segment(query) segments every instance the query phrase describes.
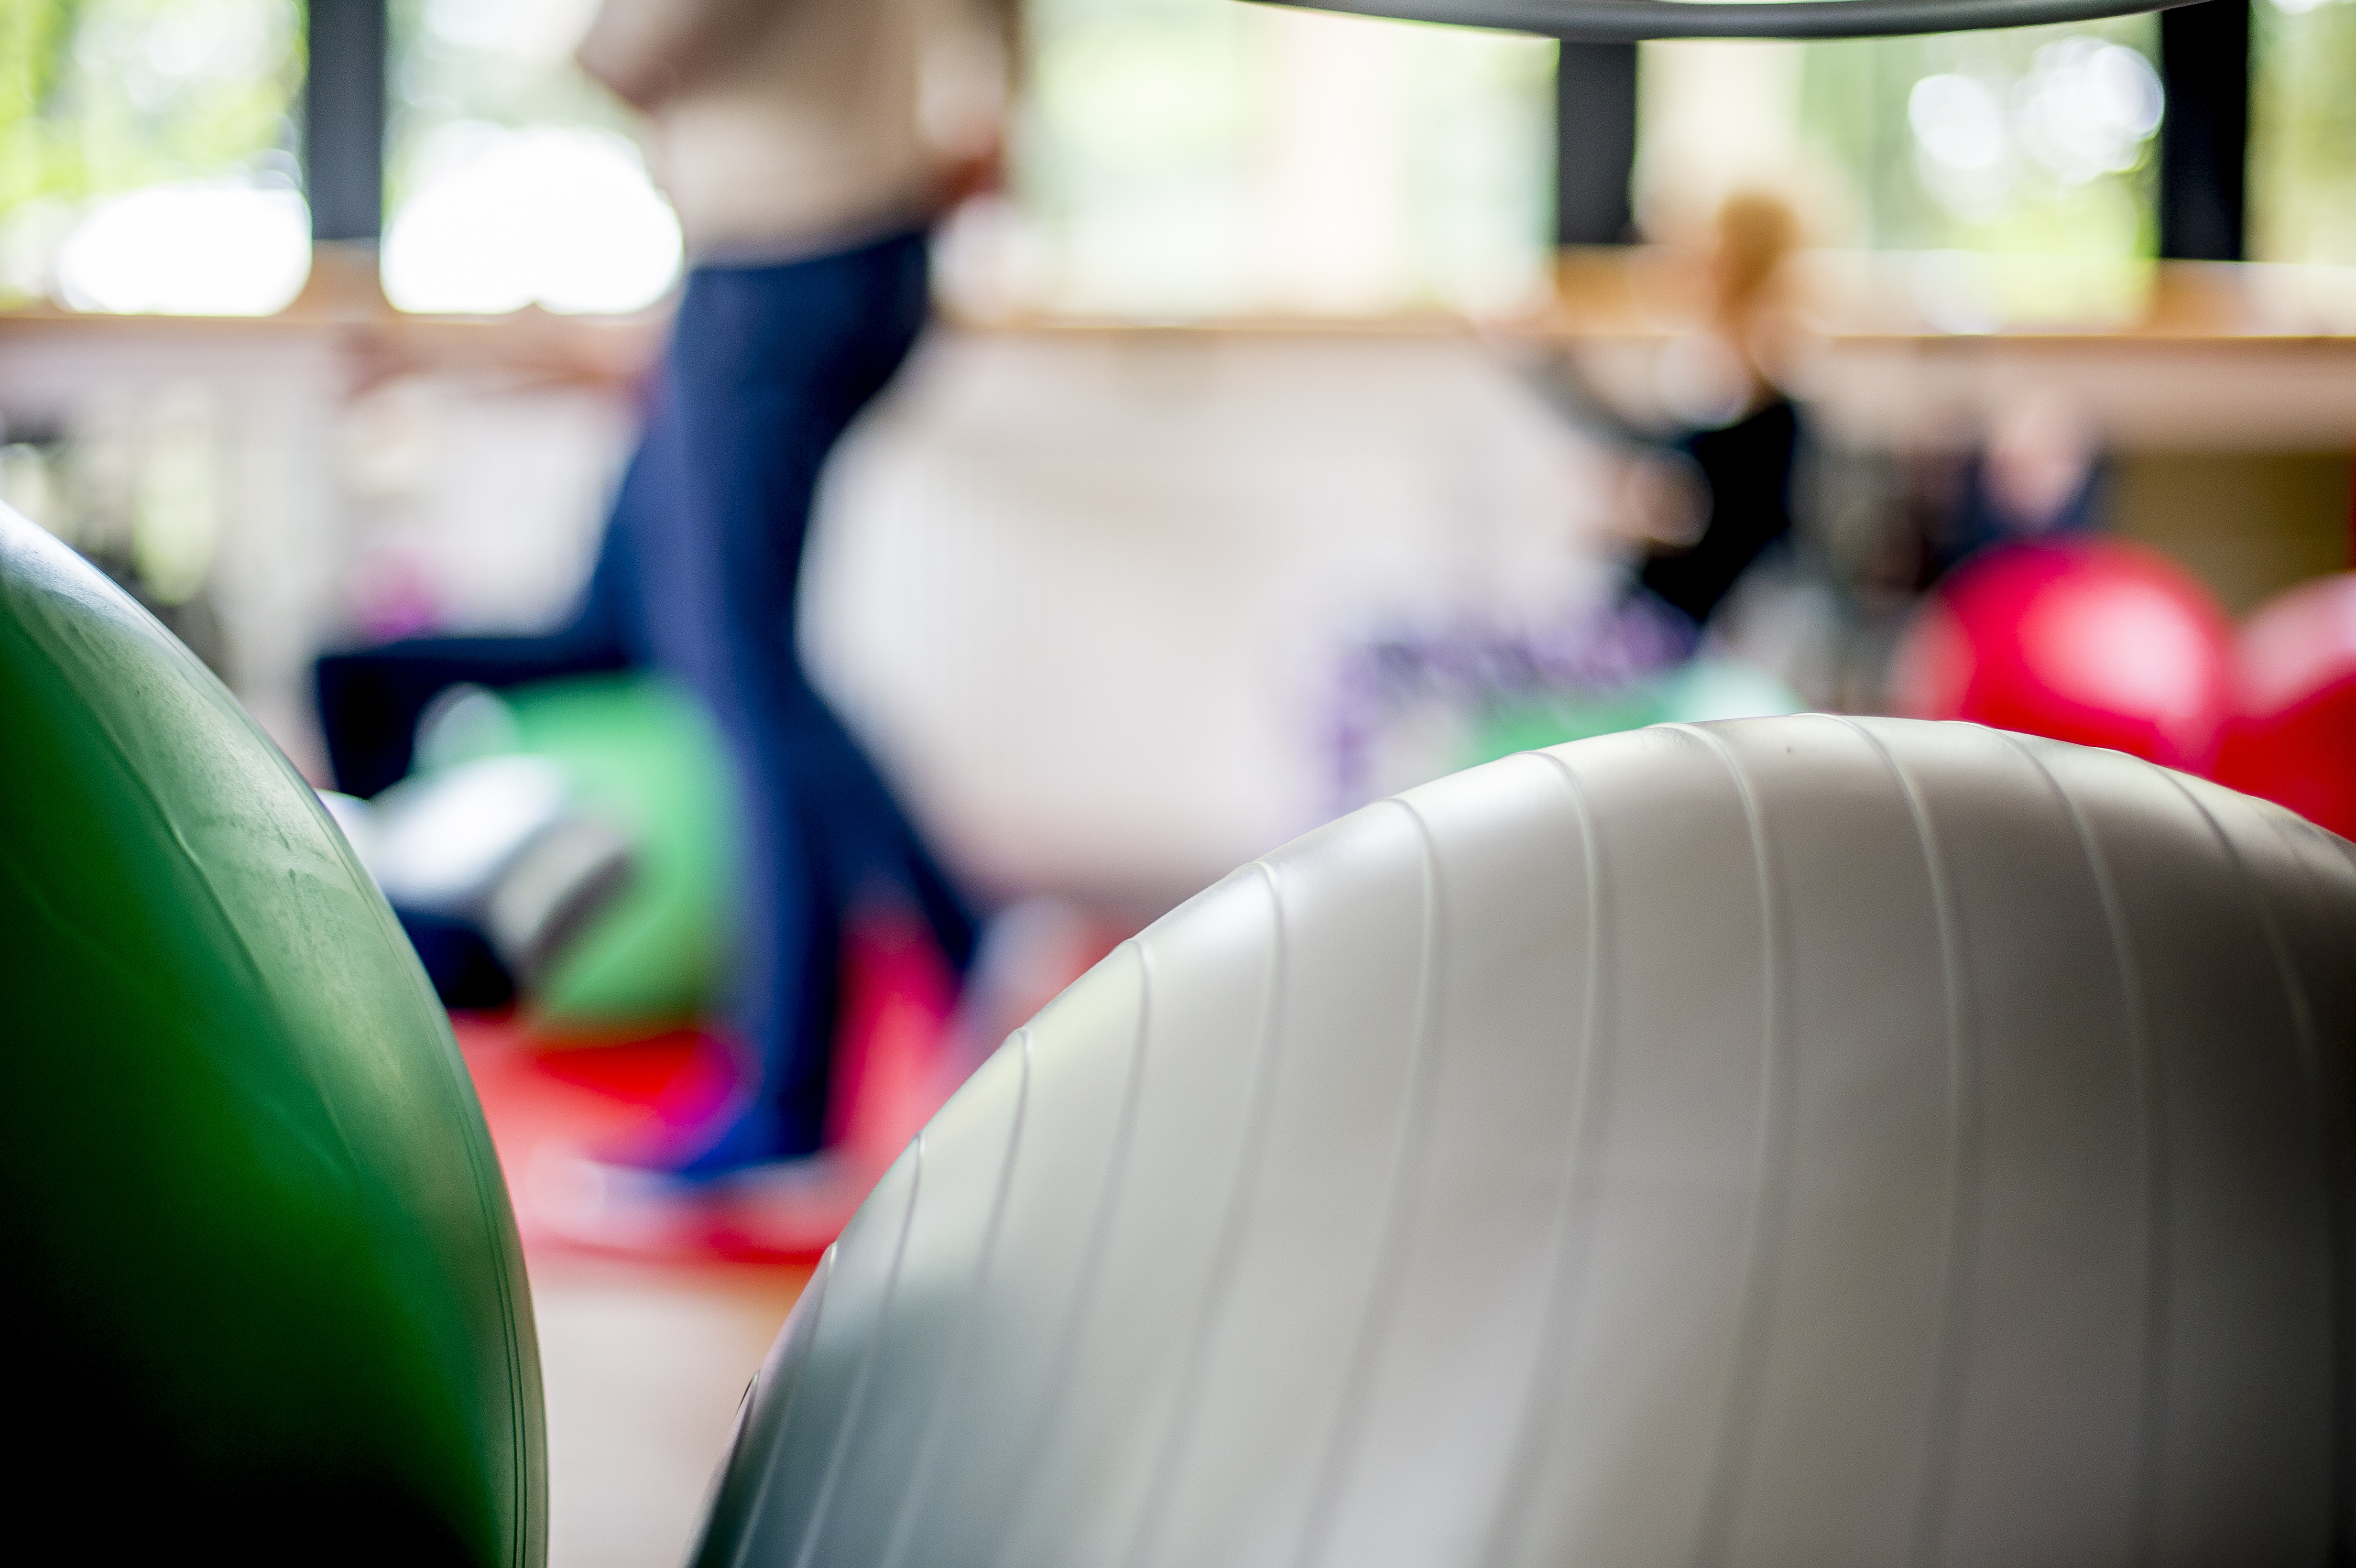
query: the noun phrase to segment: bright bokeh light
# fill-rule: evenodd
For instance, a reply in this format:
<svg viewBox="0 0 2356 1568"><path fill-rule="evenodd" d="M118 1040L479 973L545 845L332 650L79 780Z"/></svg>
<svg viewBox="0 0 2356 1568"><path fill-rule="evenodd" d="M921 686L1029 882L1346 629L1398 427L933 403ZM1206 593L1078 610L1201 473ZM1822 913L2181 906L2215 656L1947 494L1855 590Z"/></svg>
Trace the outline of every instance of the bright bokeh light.
<svg viewBox="0 0 2356 1568"><path fill-rule="evenodd" d="M2015 115L2023 146L2029 155L2065 182L2081 185L2104 174L2125 172L2136 166L2162 117L2163 90L2156 71L2138 51L2092 38L2079 37L2040 49L2015 92Z"/></svg>
<svg viewBox="0 0 2356 1568"><path fill-rule="evenodd" d="M2010 83L1957 71L1935 73L1917 81L1908 98L1908 118L1922 186L1945 211L1970 223L1991 223L2006 216L2019 200L2022 175L2039 170L2065 188L2083 187L2104 176L2126 174L2140 165L2163 114L2164 92L2157 73L2140 51L2096 37L2078 35L2039 48L2023 75Z"/></svg>
<svg viewBox="0 0 2356 1568"><path fill-rule="evenodd" d="M1944 208L1968 219L1987 220L2000 213L2011 190L2010 150L2001 100L1990 86L1975 77L1951 72L1928 76L1917 83L1909 96L1908 119L1918 146L1918 166L1924 184Z"/></svg>
<svg viewBox="0 0 2356 1568"><path fill-rule="evenodd" d="M66 236L54 259L57 293L67 305L83 311L246 316L272 315L293 301L308 277L311 254L309 216L302 197L292 189L220 182L155 186L97 203Z"/></svg>
<svg viewBox="0 0 2356 1568"><path fill-rule="evenodd" d="M580 127L505 128L470 120L440 127L420 155L416 194L402 205L384 241L381 279L389 300L402 310L438 314L502 314L533 304L564 314L623 314L645 308L661 297L678 275L682 243L675 216L648 179L636 147L615 133Z"/></svg>
<svg viewBox="0 0 2356 1568"><path fill-rule="evenodd" d="M1924 151L1937 161L1960 169L1980 169L1995 165L2005 153L2002 109L1996 96L1986 85L1969 76L1944 72L1918 81L1909 99L1909 121Z"/></svg>
<svg viewBox="0 0 2356 1568"><path fill-rule="evenodd" d="M1727 133L1739 146L1772 148L1781 134L1789 151L1746 178L1795 195L1823 243L1909 255L1882 272L1906 293L1917 320L1941 332L1977 332L2032 325L2111 327L2142 318L2149 309L2158 227L2156 138L2165 102L2157 71L2158 18L2146 15L2027 27L1801 44L1775 94L1751 94L1757 105ZM1783 59L1770 45L1697 44L1758 77ZM1721 101L1739 95L1719 86Z"/></svg>

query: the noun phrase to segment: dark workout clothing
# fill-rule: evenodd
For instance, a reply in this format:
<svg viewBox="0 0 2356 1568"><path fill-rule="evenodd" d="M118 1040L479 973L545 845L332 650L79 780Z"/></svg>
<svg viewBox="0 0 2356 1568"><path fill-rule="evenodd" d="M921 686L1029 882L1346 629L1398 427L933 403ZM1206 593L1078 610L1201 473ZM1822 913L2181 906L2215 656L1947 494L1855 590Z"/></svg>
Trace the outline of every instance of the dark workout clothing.
<svg viewBox="0 0 2356 1568"><path fill-rule="evenodd" d="M741 1119L679 1168L698 1178L815 1151L822 1137L843 925L855 900L898 898L921 915L954 970L971 962L973 920L870 761L808 679L796 651L796 594L816 485L834 443L906 358L929 305L926 239L911 231L820 258L772 266L696 268L688 279L646 432L623 481L583 606L573 624L544 637L415 639L320 660L317 694L337 781L352 794L373 794L407 772L417 719L436 694L461 681L498 688L568 675L647 667L674 677L707 703L727 741L743 789L742 903L732 1021L761 1062L760 1091Z"/></svg>
<svg viewBox="0 0 2356 1568"><path fill-rule="evenodd" d="M1702 535L1688 549L1654 553L1642 566L1642 586L1701 625L1707 622L1743 573L1771 546L1786 538L1792 530L1791 488L1801 425L1794 404L1779 396L1730 426L1692 433L1678 443L1699 469L1708 490L1708 517Z"/></svg>

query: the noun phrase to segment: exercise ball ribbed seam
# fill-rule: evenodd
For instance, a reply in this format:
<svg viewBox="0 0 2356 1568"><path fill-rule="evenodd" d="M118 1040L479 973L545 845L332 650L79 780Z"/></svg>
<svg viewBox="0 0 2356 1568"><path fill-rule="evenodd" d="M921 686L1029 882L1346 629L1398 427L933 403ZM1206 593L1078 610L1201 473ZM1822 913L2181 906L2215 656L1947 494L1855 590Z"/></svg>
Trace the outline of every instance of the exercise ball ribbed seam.
<svg viewBox="0 0 2356 1568"><path fill-rule="evenodd" d="M1364 809L1241 869L1126 944L1019 1031L910 1148L845 1233L766 1365L695 1561L707 1564L1367 1564L2313 1562L2348 1541L2349 1061L2356 1028L2356 848L2277 809L2130 758L1955 724L1811 717L1648 730L1503 760Z"/></svg>

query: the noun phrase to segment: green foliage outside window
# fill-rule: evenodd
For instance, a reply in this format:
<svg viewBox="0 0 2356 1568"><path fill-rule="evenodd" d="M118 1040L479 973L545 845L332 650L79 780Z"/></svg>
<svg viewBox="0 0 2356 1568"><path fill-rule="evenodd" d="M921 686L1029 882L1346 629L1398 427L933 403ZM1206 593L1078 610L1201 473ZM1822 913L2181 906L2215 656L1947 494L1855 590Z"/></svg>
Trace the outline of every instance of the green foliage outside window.
<svg viewBox="0 0 2356 1568"><path fill-rule="evenodd" d="M171 182L226 178L294 182L294 112L303 71L303 16L292 0L0 0L0 294L36 294L46 253L80 206L95 197Z"/></svg>
<svg viewBox="0 0 2356 1568"><path fill-rule="evenodd" d="M1203 0L1028 0L1028 93L1015 129L1014 184L1043 261L1042 294L1077 308L1181 315L1264 310L1378 311L1444 304L1481 305L1520 296L1541 272L1550 201L1552 46L1528 37Z"/></svg>
<svg viewBox="0 0 2356 1568"><path fill-rule="evenodd" d="M2356 266L2356 2L2329 0L2299 5L2255 0L2253 21L2254 80L2250 174L2250 251L2254 260Z"/></svg>
<svg viewBox="0 0 2356 1568"><path fill-rule="evenodd" d="M428 165L473 129L587 126L634 136L637 128L628 110L572 66L571 49L594 5L579 0L391 0L390 125L388 130L387 211L397 213L429 174Z"/></svg>
<svg viewBox="0 0 2356 1568"><path fill-rule="evenodd" d="M2162 108L2156 69L2158 26L2147 16L2042 27L1817 43L1806 47L1801 99L1804 133L1842 173L1855 203L1857 239L1872 249L1964 252L1982 258L1997 316L2115 315L2137 294L2156 250L2157 129Z"/></svg>

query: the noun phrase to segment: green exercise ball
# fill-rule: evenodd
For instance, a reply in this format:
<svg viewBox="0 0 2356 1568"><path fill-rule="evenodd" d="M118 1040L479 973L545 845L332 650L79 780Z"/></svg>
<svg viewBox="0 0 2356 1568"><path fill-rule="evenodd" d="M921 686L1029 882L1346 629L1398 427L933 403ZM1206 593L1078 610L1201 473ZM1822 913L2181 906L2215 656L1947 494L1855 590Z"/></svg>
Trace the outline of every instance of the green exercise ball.
<svg viewBox="0 0 2356 1568"><path fill-rule="evenodd" d="M696 698L658 677L632 674L573 677L527 685L498 695L477 691L423 738L419 761L422 773L509 753L542 757L560 764L571 783L574 805L622 829L633 847L632 871L616 897L592 915L530 988L530 1020L541 1031L589 1033L693 1017L714 1000L733 939L733 862L742 842L725 742Z"/></svg>
<svg viewBox="0 0 2356 1568"><path fill-rule="evenodd" d="M0 509L0 950L6 966L5 1125L0 1134L15 1336L13 1487L78 1559L536 1566L545 1556L544 1450L536 1344L516 1229L482 1115L443 1016L391 914L307 787L214 678L147 614L53 539Z"/></svg>
<svg viewBox="0 0 2356 1568"><path fill-rule="evenodd" d="M1462 763L1467 767L1529 751L1663 723L1689 723L1745 718L1787 716L1801 712L1804 703L1782 679L1751 665L1716 656L1703 656L1627 686L1600 693L1563 692L1516 697L1494 702L1477 720Z"/></svg>

